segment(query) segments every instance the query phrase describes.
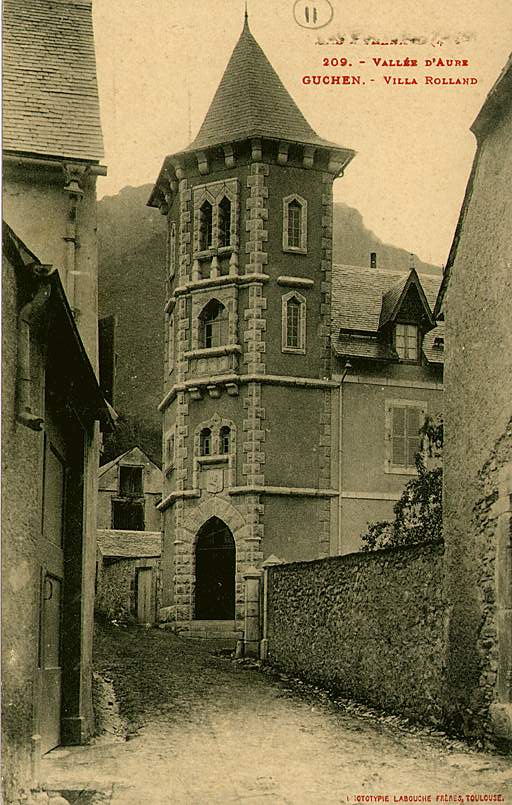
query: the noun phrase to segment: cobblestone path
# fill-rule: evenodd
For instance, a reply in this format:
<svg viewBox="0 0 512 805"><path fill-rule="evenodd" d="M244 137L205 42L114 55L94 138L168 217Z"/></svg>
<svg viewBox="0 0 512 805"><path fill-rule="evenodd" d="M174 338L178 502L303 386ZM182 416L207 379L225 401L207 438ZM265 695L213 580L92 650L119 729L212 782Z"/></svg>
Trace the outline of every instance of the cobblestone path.
<svg viewBox="0 0 512 805"><path fill-rule="evenodd" d="M101 630L97 645L97 668L113 680L122 715L128 718L133 731L126 742L104 736L91 746L56 749L42 760L42 776L50 788L85 792L76 802L110 802L117 805L207 805L225 803L312 805L348 802L368 802L377 797L389 797L389 802L408 802L400 797L432 796L433 802L481 801L467 797L493 795L512 805L512 759L490 753L469 751L464 745L427 734L414 733L384 720L361 718L323 697L225 657L210 655L202 646L157 630ZM101 792L92 799L87 789Z"/></svg>

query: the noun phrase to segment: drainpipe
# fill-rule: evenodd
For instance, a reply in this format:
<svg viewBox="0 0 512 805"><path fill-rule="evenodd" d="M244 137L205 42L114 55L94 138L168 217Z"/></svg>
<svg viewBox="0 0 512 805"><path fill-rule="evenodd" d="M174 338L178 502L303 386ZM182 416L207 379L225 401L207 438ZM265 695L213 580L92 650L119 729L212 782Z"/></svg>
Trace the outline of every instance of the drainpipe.
<svg viewBox="0 0 512 805"><path fill-rule="evenodd" d="M18 318L17 345L17 356L18 360L17 383L16 416L18 421L33 430L37 431L42 430L43 418L32 411L31 398L31 387L32 383L30 361L30 335L31 325L40 313L50 298L51 288L49 282L43 282L39 286L33 298L21 308ZM47 278L53 271L52 266L40 266L37 271Z"/></svg>
<svg viewBox="0 0 512 805"><path fill-rule="evenodd" d="M346 376L352 367L351 363L347 359L340 379L339 390L338 430L338 522L338 554L341 554L343 533L342 528L343 502L342 496L343 486L343 384Z"/></svg>
<svg viewBox="0 0 512 805"><path fill-rule="evenodd" d="M64 189L69 195L69 206L64 239L66 243L66 289L69 303L76 321L80 313L78 295L79 289L77 279L77 250L79 246L77 220L78 222L78 206L83 194L80 183L85 173L84 167L78 169L74 166L65 165L66 183Z"/></svg>

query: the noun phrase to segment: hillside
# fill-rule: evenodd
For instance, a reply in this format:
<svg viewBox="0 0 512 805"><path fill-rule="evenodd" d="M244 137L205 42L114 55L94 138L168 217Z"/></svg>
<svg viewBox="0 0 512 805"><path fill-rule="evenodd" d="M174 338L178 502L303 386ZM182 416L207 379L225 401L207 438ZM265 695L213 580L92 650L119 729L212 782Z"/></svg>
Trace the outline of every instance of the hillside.
<svg viewBox="0 0 512 805"><path fill-rule="evenodd" d="M137 188L127 187L115 196L103 198L98 204L99 271L99 317L115 314L117 318L116 339L117 365L115 395L115 408L125 419L114 438L107 443L103 460L109 460L137 443L155 460L159 462L161 452L160 417L156 408L162 396L165 239L164 219L157 210L147 207L146 203L152 186L148 184ZM370 252L377 252L378 268L408 271L410 263L408 251L384 243L372 232L365 227L360 212L344 204L337 202L334 206L334 262L368 266ZM439 268L423 263L416 258L415 263L420 272L439 273Z"/></svg>

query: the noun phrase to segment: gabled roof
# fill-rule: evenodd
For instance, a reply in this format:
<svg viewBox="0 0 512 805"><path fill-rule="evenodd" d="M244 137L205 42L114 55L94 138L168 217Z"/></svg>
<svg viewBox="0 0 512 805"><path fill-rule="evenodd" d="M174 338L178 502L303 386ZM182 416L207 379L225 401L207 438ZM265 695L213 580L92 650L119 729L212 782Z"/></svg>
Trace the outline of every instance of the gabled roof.
<svg viewBox="0 0 512 805"><path fill-rule="evenodd" d="M5 0L3 7L3 101L4 105L3 144L4 151L45 156L62 157L96 162L102 158L103 151L92 22L91 0Z"/></svg>
<svg viewBox="0 0 512 805"><path fill-rule="evenodd" d="M115 558L159 557L161 554L161 532L130 531L102 529L97 529L97 546L102 556Z"/></svg>
<svg viewBox="0 0 512 805"><path fill-rule="evenodd" d="M48 283L51 289L47 313L49 325L46 335L46 347L49 355L60 367L59 371L62 379L62 389L66 391L66 399L73 404L84 418L99 421L105 431L113 430L114 424L109 408L104 398L80 335L63 286L58 271L54 269L48 277ZM19 276L33 287L39 283L41 264L39 260L18 237L6 222L2 222L2 252Z"/></svg>
<svg viewBox="0 0 512 805"><path fill-rule="evenodd" d="M389 298L390 307L393 299L400 289L402 294L410 276L398 271L393 272L354 266L333 265L332 296L332 324L337 333L341 330L372 334L376 334L381 326L381 315L383 304L383 299L388 292L394 289ZM433 309L441 279L433 275L416 274L430 309Z"/></svg>
<svg viewBox="0 0 512 805"><path fill-rule="evenodd" d="M433 327L432 311L424 292L416 270L413 268L410 273L393 285L385 292L383 296L379 327L382 327L389 322L394 320L399 313L402 305L411 287L415 287L417 292L426 317L430 326Z"/></svg>
<svg viewBox="0 0 512 805"><path fill-rule="evenodd" d="M197 136L187 150L192 151L220 144L259 136L333 148L341 147L323 139L316 134L285 87L251 32L246 18L242 32L229 61L206 116Z"/></svg>
<svg viewBox="0 0 512 805"><path fill-rule="evenodd" d="M146 461L161 472L161 468L151 460L143 450L139 446L134 446L110 461L100 466L98 472L98 477L100 477L114 466L124 461L135 464L140 463L141 459Z"/></svg>
<svg viewBox="0 0 512 805"><path fill-rule="evenodd" d="M354 357L378 361L396 360L397 356L392 347L378 336L382 326L393 319L412 284L416 285L421 299L429 314L435 302L441 278L427 274L418 275L414 269L408 274L344 265L333 265L331 326L333 351L340 357ZM423 352L430 363L443 363L443 348L434 345L434 340L443 334L439 325L424 335Z"/></svg>

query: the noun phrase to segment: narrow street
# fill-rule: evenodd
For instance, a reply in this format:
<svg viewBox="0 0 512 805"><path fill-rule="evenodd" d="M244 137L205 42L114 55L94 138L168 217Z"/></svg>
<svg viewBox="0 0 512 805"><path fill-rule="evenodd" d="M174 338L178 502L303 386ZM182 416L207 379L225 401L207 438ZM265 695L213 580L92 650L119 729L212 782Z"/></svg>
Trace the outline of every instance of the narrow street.
<svg viewBox="0 0 512 805"><path fill-rule="evenodd" d="M96 670L113 682L119 709L128 731L128 741L107 732L88 747L68 747L52 751L42 761L42 776L47 788L64 792L70 802L108 802L118 805L209 805L213 803L285 803L294 804L356 802L358 796L389 796L390 803L402 796L447 795L443 802L467 801L467 795L501 795L503 801L512 803L512 759L490 753L472 751L459 742L405 728L390 720L365 718L309 688L263 672L249 663L209 653L200 645L162 631L103 626L96 631Z"/></svg>

